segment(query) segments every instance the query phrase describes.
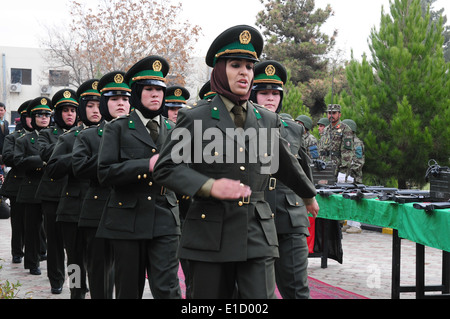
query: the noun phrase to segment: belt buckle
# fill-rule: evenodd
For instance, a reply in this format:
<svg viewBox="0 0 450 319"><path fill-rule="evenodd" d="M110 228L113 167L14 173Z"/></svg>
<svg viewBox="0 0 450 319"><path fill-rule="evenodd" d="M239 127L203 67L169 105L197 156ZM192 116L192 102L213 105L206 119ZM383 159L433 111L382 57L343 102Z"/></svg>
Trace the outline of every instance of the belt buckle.
<svg viewBox="0 0 450 319"><path fill-rule="evenodd" d="M246 198L247 197L242 197L242 203L246 205L248 205L250 202L250 196L252 195L250 195Z"/></svg>
<svg viewBox="0 0 450 319"><path fill-rule="evenodd" d="M275 190L277 181L276 178L271 177L269 180L269 191Z"/></svg>

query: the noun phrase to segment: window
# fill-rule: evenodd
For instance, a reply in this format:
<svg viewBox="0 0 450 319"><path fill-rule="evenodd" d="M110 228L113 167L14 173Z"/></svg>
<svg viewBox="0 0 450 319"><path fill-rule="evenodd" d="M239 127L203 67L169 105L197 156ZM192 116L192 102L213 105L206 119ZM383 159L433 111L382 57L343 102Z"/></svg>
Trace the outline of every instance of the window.
<svg viewBox="0 0 450 319"><path fill-rule="evenodd" d="M52 86L61 86L68 87L69 85L69 71L63 70L50 70L49 73L49 85Z"/></svg>
<svg viewBox="0 0 450 319"><path fill-rule="evenodd" d="M32 83L32 70L30 69L22 69L12 68L11 71L11 83L20 83L23 85L31 85Z"/></svg>

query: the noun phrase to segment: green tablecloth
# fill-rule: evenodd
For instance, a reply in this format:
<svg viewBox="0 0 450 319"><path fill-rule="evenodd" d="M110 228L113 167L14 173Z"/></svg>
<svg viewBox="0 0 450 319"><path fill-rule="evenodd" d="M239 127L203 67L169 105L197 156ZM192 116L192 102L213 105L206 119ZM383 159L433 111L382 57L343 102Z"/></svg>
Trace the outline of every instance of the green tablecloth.
<svg viewBox="0 0 450 319"><path fill-rule="evenodd" d="M318 217L336 220L351 220L376 226L397 229L400 237L407 239L426 246L432 247L450 252L450 209L439 209L428 213L423 210L415 209L412 203L404 204L400 204L390 201L380 201L376 199L366 199L356 200L346 199L339 195L333 195L325 197L318 195L317 199L320 209Z"/></svg>

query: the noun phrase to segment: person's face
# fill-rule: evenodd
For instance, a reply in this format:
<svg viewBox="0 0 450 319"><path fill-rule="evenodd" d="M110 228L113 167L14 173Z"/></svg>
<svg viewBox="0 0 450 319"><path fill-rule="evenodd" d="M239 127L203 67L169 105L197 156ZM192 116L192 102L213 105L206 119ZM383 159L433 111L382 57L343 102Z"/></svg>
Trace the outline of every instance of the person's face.
<svg viewBox="0 0 450 319"><path fill-rule="evenodd" d="M176 123L179 109L181 109L178 107L172 107L168 108L168 118L175 123Z"/></svg>
<svg viewBox="0 0 450 319"><path fill-rule="evenodd" d="M262 91L257 91L256 95L257 103L263 106L267 109L273 112L276 112L281 100L281 96L280 91L276 90L260 90Z"/></svg>
<svg viewBox="0 0 450 319"><path fill-rule="evenodd" d="M228 59L226 63L226 73L228 80L229 85L231 92L237 95L242 96L246 95L251 88L250 86L253 79L254 73L254 62L244 59Z"/></svg>
<svg viewBox="0 0 450 319"><path fill-rule="evenodd" d="M318 127L319 133L322 134L325 128L325 125L321 124L319 124Z"/></svg>
<svg viewBox="0 0 450 319"><path fill-rule="evenodd" d="M118 95L120 96L113 96L109 98L108 103L108 110L110 114L113 118L116 118L120 116L127 115L129 112L130 107L129 98L128 96L122 96Z"/></svg>
<svg viewBox="0 0 450 319"><path fill-rule="evenodd" d="M88 101L86 105L86 114L88 121L90 121L92 123L98 123L101 119L101 114L99 108L100 102L98 101Z"/></svg>
<svg viewBox="0 0 450 319"><path fill-rule="evenodd" d="M49 126L50 122L50 118L51 114L49 113L38 113L40 114L35 114L35 121L37 126L41 128L44 128ZM31 127L31 124L30 125Z"/></svg>
<svg viewBox="0 0 450 319"><path fill-rule="evenodd" d="M73 126L76 120L77 115L76 112L76 108L71 106L63 106L62 113L62 118L64 122L67 126Z"/></svg>
<svg viewBox="0 0 450 319"><path fill-rule="evenodd" d="M144 107L152 111L157 111L161 106L163 101L164 95L164 91L162 87L158 86L144 86L141 96L141 102Z"/></svg>
<svg viewBox="0 0 450 319"><path fill-rule="evenodd" d="M337 111L328 111L327 116L331 124L332 123L334 125L338 122L341 116L341 113Z"/></svg>
<svg viewBox="0 0 450 319"><path fill-rule="evenodd" d="M3 119L6 112L6 109L4 107L0 107L0 118Z"/></svg>

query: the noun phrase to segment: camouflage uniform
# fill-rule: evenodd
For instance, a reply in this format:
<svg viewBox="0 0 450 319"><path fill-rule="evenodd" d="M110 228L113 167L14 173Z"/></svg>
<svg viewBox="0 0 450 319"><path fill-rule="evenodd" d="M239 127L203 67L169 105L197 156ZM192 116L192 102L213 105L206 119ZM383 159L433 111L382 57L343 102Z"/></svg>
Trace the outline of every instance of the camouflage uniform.
<svg viewBox="0 0 450 319"><path fill-rule="evenodd" d="M303 135L303 144L307 152L307 155L312 159L319 159L319 155L318 142L315 136L313 136L310 132L312 129L312 123L313 125L311 118L305 115L301 115L296 118L296 122L300 123L301 124L305 127L305 132Z"/></svg>
<svg viewBox="0 0 450 319"><path fill-rule="evenodd" d="M346 124L339 121L334 127L331 123L325 128L320 140L320 160L328 162L334 162L337 168L336 175L337 176L339 172L346 173L350 168L352 163L354 146L354 135L350 127ZM340 111L340 106L335 104L329 106L329 111Z"/></svg>
<svg viewBox="0 0 450 319"><path fill-rule="evenodd" d="M362 169L364 165L365 161L365 152L364 145L363 141L359 139L356 135L357 127L356 123L352 120L348 119L341 121L348 125L352 130L354 134L354 154L351 167L348 171L347 175L349 175L354 178L356 183L362 183Z"/></svg>

